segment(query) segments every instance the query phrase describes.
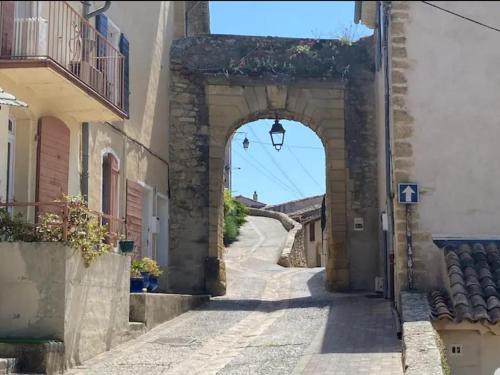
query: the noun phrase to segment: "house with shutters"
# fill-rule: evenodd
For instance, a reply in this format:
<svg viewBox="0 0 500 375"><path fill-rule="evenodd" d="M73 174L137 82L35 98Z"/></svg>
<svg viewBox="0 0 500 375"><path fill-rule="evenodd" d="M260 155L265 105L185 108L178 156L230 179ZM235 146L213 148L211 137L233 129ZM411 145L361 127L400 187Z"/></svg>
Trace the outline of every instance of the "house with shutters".
<svg viewBox="0 0 500 375"><path fill-rule="evenodd" d="M0 202L31 203L10 208L33 223L40 213L51 208L30 204L36 202L48 202L58 199L63 195L84 195L91 209L112 217L110 227L135 241L135 255L155 258L162 267L168 266L169 134L169 50L173 40L197 33L208 33L208 3L176 1L145 2L105 1L2 1L0 7L0 87L28 105L24 107L0 105L0 140L8 139L8 147L0 147Z"/></svg>

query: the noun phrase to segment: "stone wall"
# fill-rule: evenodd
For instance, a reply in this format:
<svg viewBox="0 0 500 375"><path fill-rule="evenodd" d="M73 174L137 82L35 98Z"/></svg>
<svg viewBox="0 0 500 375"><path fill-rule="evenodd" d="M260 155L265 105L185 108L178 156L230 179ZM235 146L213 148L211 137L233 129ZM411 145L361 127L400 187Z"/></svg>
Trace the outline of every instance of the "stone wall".
<svg viewBox="0 0 500 375"><path fill-rule="evenodd" d="M431 313L426 293L417 293L401 292L402 329L403 349L403 360L404 370L406 375L444 375L442 361L447 361L443 358L439 347L440 337L432 325L430 318Z"/></svg>
<svg viewBox="0 0 500 375"><path fill-rule="evenodd" d="M378 226L379 219L378 215L377 150L377 142L375 116L375 91L373 71L375 66L366 67L357 65L351 70L346 95L346 117L345 140L347 156L348 182L347 207L348 207L347 224L350 272L350 285L352 289L361 290L374 290L375 277L378 276L379 265ZM353 59L373 63L372 52L374 48L373 38L360 39L360 48L353 52L358 53ZM362 231L354 231L354 218L362 218L364 227Z"/></svg>
<svg viewBox="0 0 500 375"><path fill-rule="evenodd" d="M368 140L372 131L373 69L368 51L372 47L370 37L350 46L334 40L311 41L311 52L303 55L297 49L305 41L289 38L275 38L211 35L175 41L171 50L171 146L170 150L172 203L171 208L171 287L177 292L207 292L220 294L224 292L224 265L222 257L222 197L224 154L229 137L242 124L262 118L272 118L276 114L281 118L299 121L317 133L325 147L327 179L326 188L327 243L326 284L331 290L372 289L377 270L378 249L375 230L378 220L376 212L376 143ZM364 217L366 231L361 233L352 231L352 217Z"/></svg>
<svg viewBox="0 0 500 375"><path fill-rule="evenodd" d="M282 253L278 261L278 264L284 267L306 267L306 261L304 245L304 229L302 225L295 221L285 214L280 212L266 210L262 209L248 208L248 213L252 216L259 216L272 218L279 221L288 232L287 238L282 250Z"/></svg>
<svg viewBox="0 0 500 375"><path fill-rule="evenodd" d="M124 341L128 330L129 300L130 256L110 253L102 255L88 267L84 266L82 258L79 252L57 243L4 243L0 243L0 333L1 337L52 339L63 341L65 350L65 362L67 367L80 363Z"/></svg>

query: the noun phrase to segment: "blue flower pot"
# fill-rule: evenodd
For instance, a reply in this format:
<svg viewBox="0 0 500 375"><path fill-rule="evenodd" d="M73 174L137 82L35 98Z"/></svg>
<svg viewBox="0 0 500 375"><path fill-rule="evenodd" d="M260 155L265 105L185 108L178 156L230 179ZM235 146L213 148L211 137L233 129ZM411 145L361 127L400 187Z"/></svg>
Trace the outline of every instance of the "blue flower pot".
<svg viewBox="0 0 500 375"><path fill-rule="evenodd" d="M130 240L120 240L119 243L119 247L121 252L126 253L130 253L133 251L134 247L134 241Z"/></svg>
<svg viewBox="0 0 500 375"><path fill-rule="evenodd" d="M144 282L142 277L134 278L131 277L130 280L130 292L133 293L141 293L143 288L144 288Z"/></svg>
<svg viewBox="0 0 500 375"><path fill-rule="evenodd" d="M151 276L150 274L149 279L149 284L148 288L147 288L149 292L154 292L158 287L158 277L156 276Z"/></svg>
<svg viewBox="0 0 500 375"><path fill-rule="evenodd" d="M141 272L141 273L143 280L143 288L148 288L150 284L150 276L149 272Z"/></svg>

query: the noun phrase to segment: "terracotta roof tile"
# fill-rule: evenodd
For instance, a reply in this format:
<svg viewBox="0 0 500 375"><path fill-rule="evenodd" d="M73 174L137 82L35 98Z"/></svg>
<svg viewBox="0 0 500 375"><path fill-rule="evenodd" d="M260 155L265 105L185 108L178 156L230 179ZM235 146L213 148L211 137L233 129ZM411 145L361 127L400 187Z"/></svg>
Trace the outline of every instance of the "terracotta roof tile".
<svg viewBox="0 0 500 375"><path fill-rule="evenodd" d="M448 275L450 291L433 291L429 296L432 309L432 315L434 319L446 319L458 321L468 320L474 322L483 320L492 323L500 322L500 258L499 243L484 241L455 241L448 243L444 242L443 247Z"/></svg>

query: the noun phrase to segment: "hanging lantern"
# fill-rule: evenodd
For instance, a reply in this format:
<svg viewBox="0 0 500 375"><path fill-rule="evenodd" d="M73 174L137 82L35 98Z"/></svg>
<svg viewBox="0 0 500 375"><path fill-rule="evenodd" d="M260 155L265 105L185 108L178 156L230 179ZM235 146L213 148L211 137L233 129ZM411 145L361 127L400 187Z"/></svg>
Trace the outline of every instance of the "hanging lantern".
<svg viewBox="0 0 500 375"><path fill-rule="evenodd" d="M243 141L243 147L245 151L248 149L249 145L249 141L247 137L245 135L245 139Z"/></svg>
<svg viewBox="0 0 500 375"><path fill-rule="evenodd" d="M278 119L277 115L274 123L269 133L271 137L272 143L276 150L279 151L282 147L284 142L285 130L278 120Z"/></svg>

